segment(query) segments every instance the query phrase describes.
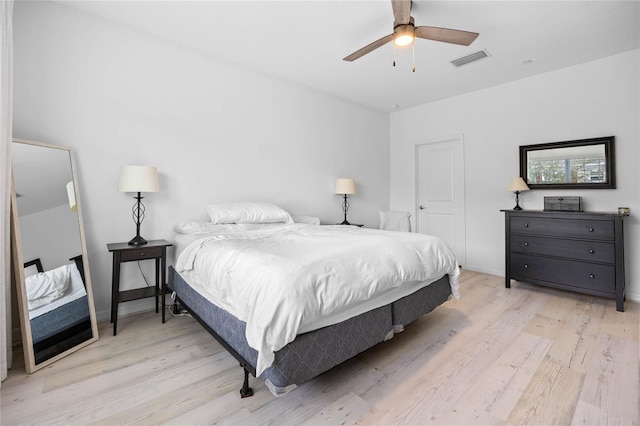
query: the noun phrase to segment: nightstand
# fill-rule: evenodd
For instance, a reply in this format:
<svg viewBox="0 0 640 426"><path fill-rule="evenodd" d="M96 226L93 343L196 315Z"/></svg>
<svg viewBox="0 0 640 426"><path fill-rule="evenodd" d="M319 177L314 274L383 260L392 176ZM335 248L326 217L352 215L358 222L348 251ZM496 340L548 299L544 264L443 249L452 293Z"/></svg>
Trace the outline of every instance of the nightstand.
<svg viewBox="0 0 640 426"><path fill-rule="evenodd" d="M165 240L153 240L142 246L136 246L130 245L126 242L120 243L111 243L107 244L108 250L113 253L112 286L111 313L111 323L113 323L113 335L115 336L117 331L118 304L125 302L150 297L155 297L156 307L156 314L159 310L158 305L161 290L164 286L166 271L166 248L173 245ZM149 260L155 258L155 286L122 291L119 290L120 286L120 265L125 262L145 260Z"/></svg>

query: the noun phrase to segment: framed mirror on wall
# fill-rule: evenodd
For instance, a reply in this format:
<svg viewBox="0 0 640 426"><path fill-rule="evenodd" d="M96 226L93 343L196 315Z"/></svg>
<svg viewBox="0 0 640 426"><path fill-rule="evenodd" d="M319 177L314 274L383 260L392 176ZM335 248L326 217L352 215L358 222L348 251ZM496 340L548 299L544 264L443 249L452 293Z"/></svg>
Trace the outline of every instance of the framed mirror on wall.
<svg viewBox="0 0 640 426"><path fill-rule="evenodd" d="M521 146L520 147L520 176L524 178L530 189L615 189L615 165L614 136Z"/></svg>
<svg viewBox="0 0 640 426"><path fill-rule="evenodd" d="M97 340L98 334L83 226L77 178L72 153L70 148L29 141L14 139L11 147L13 167L12 201L11 212L12 255L26 372L31 373Z"/></svg>

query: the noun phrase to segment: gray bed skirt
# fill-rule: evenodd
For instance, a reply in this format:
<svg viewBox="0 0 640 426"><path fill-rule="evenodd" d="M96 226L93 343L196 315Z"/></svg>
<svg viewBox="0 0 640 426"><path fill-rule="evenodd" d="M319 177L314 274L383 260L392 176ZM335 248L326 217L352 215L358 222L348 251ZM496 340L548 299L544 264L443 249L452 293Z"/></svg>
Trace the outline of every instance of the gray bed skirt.
<svg viewBox="0 0 640 426"><path fill-rule="evenodd" d="M260 375L274 395L284 394L298 385L309 380L377 344L392 337L394 330L398 331L449 299L451 292L448 275L437 281L395 302L367 312L342 322L310 332L298 335L295 340L276 352L274 363ZM169 288L175 292L181 304L199 320L208 330L216 333L236 354L232 354L251 366L254 375L257 358L257 351L248 346L245 334L246 324L209 301L189 286L173 267L169 267Z"/></svg>

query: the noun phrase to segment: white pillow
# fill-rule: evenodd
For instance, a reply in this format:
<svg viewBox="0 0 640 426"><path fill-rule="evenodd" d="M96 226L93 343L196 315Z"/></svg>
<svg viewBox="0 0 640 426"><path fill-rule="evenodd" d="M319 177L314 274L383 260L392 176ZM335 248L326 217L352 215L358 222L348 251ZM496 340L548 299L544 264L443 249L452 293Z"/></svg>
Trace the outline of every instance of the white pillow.
<svg viewBox="0 0 640 426"><path fill-rule="evenodd" d="M174 231L181 234L198 234L221 233L237 232L243 230L244 230L240 225L231 223L232 224L217 224L210 222L202 222L189 220L178 223L174 225Z"/></svg>
<svg viewBox="0 0 640 426"><path fill-rule="evenodd" d="M62 297L69 286L70 282L70 276L69 265L62 265L64 266L31 276L25 279L25 284L29 308L30 309L49 303L57 298Z"/></svg>
<svg viewBox="0 0 640 426"><path fill-rule="evenodd" d="M295 223L309 224L312 225L320 225L320 219L317 217L313 216L297 215L293 215L292 217Z"/></svg>
<svg viewBox="0 0 640 426"><path fill-rule="evenodd" d="M238 203L216 204L209 205L205 208L213 224L246 223L284 223L291 224L293 221L289 213L277 206L269 203L251 202L242 202Z"/></svg>

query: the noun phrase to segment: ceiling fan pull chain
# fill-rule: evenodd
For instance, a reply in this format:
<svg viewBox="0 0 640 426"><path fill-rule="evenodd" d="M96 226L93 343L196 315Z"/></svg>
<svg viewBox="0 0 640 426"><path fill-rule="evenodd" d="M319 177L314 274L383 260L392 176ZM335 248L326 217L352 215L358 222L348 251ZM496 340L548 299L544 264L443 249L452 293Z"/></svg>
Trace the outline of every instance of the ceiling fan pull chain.
<svg viewBox="0 0 640 426"><path fill-rule="evenodd" d="M415 42L412 46L412 72L416 73L415 72Z"/></svg>
<svg viewBox="0 0 640 426"><path fill-rule="evenodd" d="M395 46L396 45L392 44L393 52L393 67L397 66L396 65L395 55L396 51Z"/></svg>

